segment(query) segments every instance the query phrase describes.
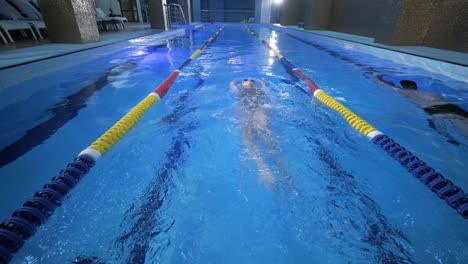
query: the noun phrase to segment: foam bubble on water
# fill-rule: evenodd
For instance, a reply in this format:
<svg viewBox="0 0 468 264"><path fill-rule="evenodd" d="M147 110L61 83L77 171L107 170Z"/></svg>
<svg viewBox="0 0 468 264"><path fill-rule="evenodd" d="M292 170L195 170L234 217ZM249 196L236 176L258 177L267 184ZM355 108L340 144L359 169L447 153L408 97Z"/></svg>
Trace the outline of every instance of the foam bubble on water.
<svg viewBox="0 0 468 264"><path fill-rule="evenodd" d="M28 255L30 256L26 256L24 260L24 263L27 264L36 264L38 263L38 259L36 257L32 256Z"/></svg>
<svg viewBox="0 0 468 264"><path fill-rule="evenodd" d="M130 86L127 83L127 81L113 81L112 84L113 87L118 89L127 88Z"/></svg>
<svg viewBox="0 0 468 264"><path fill-rule="evenodd" d="M124 59L116 59L109 61L109 63L116 64L121 64L126 62L128 60Z"/></svg>
<svg viewBox="0 0 468 264"><path fill-rule="evenodd" d="M284 99L289 98L290 94L287 92L285 92L281 91L280 93L280 97Z"/></svg>
<svg viewBox="0 0 468 264"><path fill-rule="evenodd" d="M342 94L342 91L340 89L332 88L329 90L333 91L334 94Z"/></svg>
<svg viewBox="0 0 468 264"><path fill-rule="evenodd" d="M220 118L222 116L223 112L223 110L219 110L210 115L214 118Z"/></svg>
<svg viewBox="0 0 468 264"><path fill-rule="evenodd" d="M200 90L204 92L209 91L215 91L216 89L216 85L206 85L200 88Z"/></svg>
<svg viewBox="0 0 468 264"><path fill-rule="evenodd" d="M240 56L236 56L236 57L231 58L228 60L228 64L235 65L237 65L244 64Z"/></svg>
<svg viewBox="0 0 468 264"><path fill-rule="evenodd" d="M268 109L272 109L274 107L270 104L264 104L263 103L262 108Z"/></svg>
<svg viewBox="0 0 468 264"><path fill-rule="evenodd" d="M354 49L354 45L350 43L346 42L344 44L344 48L348 50Z"/></svg>

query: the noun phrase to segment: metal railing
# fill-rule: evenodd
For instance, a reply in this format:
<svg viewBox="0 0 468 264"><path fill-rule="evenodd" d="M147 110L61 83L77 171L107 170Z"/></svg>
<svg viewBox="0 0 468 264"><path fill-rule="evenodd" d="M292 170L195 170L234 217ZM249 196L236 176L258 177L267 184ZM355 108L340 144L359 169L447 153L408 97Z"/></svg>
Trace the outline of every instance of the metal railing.
<svg viewBox="0 0 468 264"><path fill-rule="evenodd" d="M168 28L172 28L183 25L187 25L187 23L183 9L180 4L176 4L172 3L170 4L164 6L166 6L166 10L168 21Z"/></svg>

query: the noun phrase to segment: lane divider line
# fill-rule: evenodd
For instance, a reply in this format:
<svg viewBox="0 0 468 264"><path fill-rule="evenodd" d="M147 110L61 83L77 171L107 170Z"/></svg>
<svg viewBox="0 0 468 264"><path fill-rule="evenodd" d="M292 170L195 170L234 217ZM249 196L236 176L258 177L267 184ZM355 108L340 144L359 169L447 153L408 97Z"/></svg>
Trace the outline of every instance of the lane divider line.
<svg viewBox="0 0 468 264"><path fill-rule="evenodd" d="M184 67L199 55L204 48L214 41L224 28L223 26L198 49L163 81L157 88L141 101L101 136L88 147L84 150L56 176L41 189L34 194L33 197L25 202L22 207L14 211L11 217L0 223L0 263L8 263L11 259L22 247L25 241L33 235L38 227L44 223L53 213L56 208L60 206L67 195L95 164L98 159L103 155L138 123L147 110L155 103L164 97Z"/></svg>
<svg viewBox="0 0 468 264"><path fill-rule="evenodd" d="M445 200L449 206L455 209L464 219L468 219L468 195L461 188L456 186L433 168L428 165L396 142L388 136L378 130L356 114L322 90L307 76L282 55L280 52L269 44L255 32L246 26L244 26L247 31L255 37L277 56L279 60L289 71L294 73L306 84L313 96L323 103L337 112L355 129L362 134L366 136L375 144L384 150L390 156L395 159L403 166L414 176L424 184L441 199Z"/></svg>

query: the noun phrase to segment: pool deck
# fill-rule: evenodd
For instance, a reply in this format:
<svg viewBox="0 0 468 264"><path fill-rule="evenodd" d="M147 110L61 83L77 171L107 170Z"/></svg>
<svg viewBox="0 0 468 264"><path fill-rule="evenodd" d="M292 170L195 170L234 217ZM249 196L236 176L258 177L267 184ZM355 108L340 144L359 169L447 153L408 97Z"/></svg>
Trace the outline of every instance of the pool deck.
<svg viewBox="0 0 468 264"><path fill-rule="evenodd" d="M49 43L46 41L36 41L28 43L9 44L0 49L0 70L11 68L29 63L74 53L81 51L104 46L119 42L141 37L164 32L164 30L156 29L151 29L149 24L129 23L126 30L121 31L105 32L100 34L100 40L96 42L81 44L67 44ZM200 24L194 24L195 27L202 25ZM18 48L26 45L30 47Z"/></svg>
<svg viewBox="0 0 468 264"><path fill-rule="evenodd" d="M315 30L308 30L295 26L289 26L285 27L275 24L272 27L287 28L297 32L303 36L309 34L317 39L331 43L343 47L344 49L367 53L377 57L397 63L413 67L417 67L430 72L447 76L447 77L468 83L468 53L464 53L421 46L392 46L375 43L373 38L354 35L331 31Z"/></svg>
<svg viewBox="0 0 468 264"><path fill-rule="evenodd" d="M412 55L430 59L454 64L467 67L468 65L468 53L465 53L453 51L434 48L422 46L393 46L376 43L374 42L374 38L343 33L331 31L321 30L304 30L303 28L295 26L286 26L289 28L300 31L307 32L318 35L339 39L346 41L357 43L393 51Z"/></svg>

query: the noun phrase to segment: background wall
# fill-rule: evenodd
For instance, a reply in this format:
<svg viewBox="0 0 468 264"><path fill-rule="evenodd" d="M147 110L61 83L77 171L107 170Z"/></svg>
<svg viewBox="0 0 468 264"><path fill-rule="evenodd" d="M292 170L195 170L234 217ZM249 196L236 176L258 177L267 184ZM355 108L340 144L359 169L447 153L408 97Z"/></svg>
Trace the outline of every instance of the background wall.
<svg viewBox="0 0 468 264"><path fill-rule="evenodd" d="M147 0L148 6L149 21L152 29L162 29L167 30L166 18L166 14L165 10L164 5L167 4L166 0Z"/></svg>
<svg viewBox="0 0 468 264"><path fill-rule="evenodd" d="M245 10L253 10L255 7L255 1L253 0L224 0L224 3L225 9L230 10L230 9ZM217 1L221 1L223 0L219 0Z"/></svg>
<svg viewBox="0 0 468 264"><path fill-rule="evenodd" d="M365 36L374 37L376 42L392 45L420 45L464 52L468 52L468 0L348 0L305 0L304 16L305 20L305 29L316 30L328 30Z"/></svg>
<svg viewBox="0 0 468 264"><path fill-rule="evenodd" d="M194 8L192 9L194 18L199 16L201 22L239 22L244 19L255 16L255 10L256 0L191 0L192 4ZM197 10L197 4L200 7ZM200 15L196 14L198 11Z"/></svg>
<svg viewBox="0 0 468 264"><path fill-rule="evenodd" d="M300 22L304 22L304 11L305 1L303 0L296 0L294 1L288 1L288 3L282 5L280 13L280 24L283 25L296 25Z"/></svg>
<svg viewBox="0 0 468 264"><path fill-rule="evenodd" d="M373 37L381 28L380 18L388 3L389 2L397 2L400 0L391 0L387 1L379 0L333 0L332 18L330 22L329 29L336 31L360 35Z"/></svg>
<svg viewBox="0 0 468 264"><path fill-rule="evenodd" d="M305 29L314 30L328 30L333 17L332 14L333 14L334 0L305 0L304 10L305 14L304 17Z"/></svg>
<svg viewBox="0 0 468 264"><path fill-rule="evenodd" d="M379 40L385 43L403 45L421 45L439 48L457 50L457 51L468 52L468 0L412 0L410 1L405 1L401 8L400 15L395 24L395 27L390 38Z"/></svg>
<svg viewBox="0 0 468 264"><path fill-rule="evenodd" d="M96 22L95 9L94 4L88 0L56 0L52 1L39 1L39 6L48 31L48 36L51 42L58 43L83 43L99 41L99 34ZM56 11L60 9L60 13Z"/></svg>
<svg viewBox="0 0 468 264"><path fill-rule="evenodd" d="M377 42L389 45L419 45L464 52L468 52L468 0L283 0L282 7L273 6L273 0L190 0L200 2L201 10L201 22L208 22L210 17L216 22L239 22L248 15L239 11L235 14L234 10L251 10L249 16L255 16L255 23L275 23L279 22L283 25L296 25L300 22L304 22L304 28L311 30L328 30L371 37ZM203 12L203 10L218 10L215 12Z"/></svg>

